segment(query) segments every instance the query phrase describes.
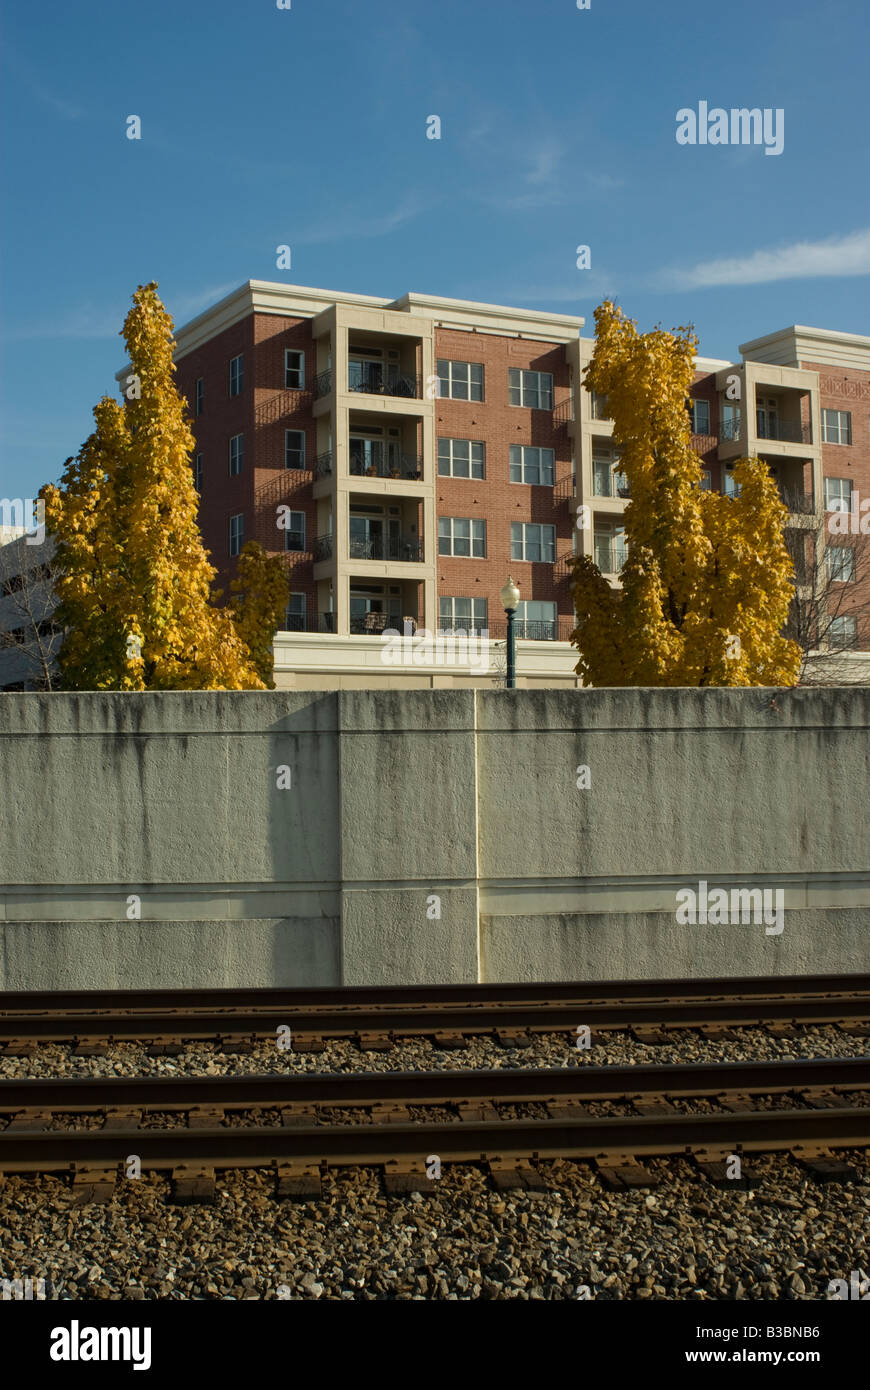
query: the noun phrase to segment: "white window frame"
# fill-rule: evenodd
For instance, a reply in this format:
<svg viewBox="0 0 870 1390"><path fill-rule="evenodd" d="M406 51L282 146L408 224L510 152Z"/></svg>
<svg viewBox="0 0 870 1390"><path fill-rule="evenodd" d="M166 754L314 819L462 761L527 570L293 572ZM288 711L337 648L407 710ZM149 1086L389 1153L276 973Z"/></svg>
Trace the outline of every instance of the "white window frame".
<svg viewBox="0 0 870 1390"><path fill-rule="evenodd" d="M708 469L701 469L701 479L698 484L699 491L710 491L712 488L712 472Z"/></svg>
<svg viewBox="0 0 870 1390"><path fill-rule="evenodd" d="M244 432L229 437L229 476L240 476L243 470L244 460Z"/></svg>
<svg viewBox="0 0 870 1390"><path fill-rule="evenodd" d="M229 553L231 557L237 556L240 554L244 544L244 513L238 513L229 517ZM240 523L238 526L234 523Z"/></svg>
<svg viewBox="0 0 870 1390"><path fill-rule="evenodd" d="M548 600L520 600L517 607L515 618L521 630L527 625L536 624L546 624L552 626L554 637L558 635L558 617L557 602ZM529 609L549 609L547 616L530 616Z"/></svg>
<svg viewBox="0 0 870 1390"><path fill-rule="evenodd" d="M307 445L306 434L305 430L297 430L285 429L285 442L284 463L285 469L291 469L295 471L304 470L306 466L306 451ZM295 449L291 451L299 454L301 458L300 463L288 463L288 456L290 452L289 440L290 436L295 436L301 440L301 449Z"/></svg>
<svg viewBox="0 0 870 1390"><path fill-rule="evenodd" d="M243 354L240 353L230 359L229 364L229 395L231 398L236 397L242 394L244 381L244 371Z"/></svg>
<svg viewBox="0 0 870 1390"><path fill-rule="evenodd" d="M305 354L304 350L284 349L284 389L292 389L305 390ZM298 358L297 366L291 367L289 363L290 357ZM299 378L295 381L289 380L290 375Z"/></svg>
<svg viewBox="0 0 870 1390"><path fill-rule="evenodd" d="M857 638L857 618L853 615L840 615L830 620L826 636L827 644L830 649L837 650L847 650L853 648ZM845 639L841 642L833 639L840 636L841 631Z"/></svg>
<svg viewBox="0 0 870 1390"><path fill-rule="evenodd" d="M472 559L486 558L486 519L464 517L438 517L438 554L442 556L450 556L455 558ZM469 525L468 537L456 535L456 525ZM456 544L469 544L469 554L457 553ZM448 542L450 548L446 550L441 547L444 541Z"/></svg>
<svg viewBox="0 0 870 1390"><path fill-rule="evenodd" d="M519 483L529 486L554 486L555 478L555 450L550 448L512 444L509 448L509 478L511 483ZM526 473L531 464L531 456L537 455L537 468L539 476L537 480L527 478ZM513 477L516 470L520 473L520 477ZM519 460L515 457L519 451Z"/></svg>
<svg viewBox="0 0 870 1390"><path fill-rule="evenodd" d="M465 480L483 480L485 476L485 459L486 451L484 442L470 439L439 437L437 441L438 451L437 464L438 476L456 477ZM468 446L468 459L457 461L467 463L468 473L456 472L457 455L455 445ZM476 460L474 455L476 450L480 454ZM444 462L447 466L446 470L441 467Z"/></svg>
<svg viewBox="0 0 870 1390"><path fill-rule="evenodd" d="M691 434L709 436L711 428L711 412L709 399L694 396L690 401L690 414ZM698 428L699 422L697 416L699 408L706 410L706 428Z"/></svg>
<svg viewBox="0 0 870 1390"><path fill-rule="evenodd" d="M556 559L556 526L545 523L523 522L510 522L510 538L511 560L519 562L554 564ZM539 531L539 545L541 556L537 559L530 559L527 552L530 548L530 538L528 532ZM546 555L545 551L552 551Z"/></svg>
<svg viewBox="0 0 870 1390"><path fill-rule="evenodd" d="M287 519L288 524L283 527L284 533L284 550L296 553L305 552L307 543L306 520L306 514L304 510L290 510ZM291 534L300 535L302 543L298 546L289 544L289 538ZM294 518L301 518L301 527L293 524Z"/></svg>
<svg viewBox="0 0 870 1390"><path fill-rule="evenodd" d="M827 544L825 551L825 561L829 581L850 583L855 581L856 565L856 557L855 546L848 544Z"/></svg>
<svg viewBox="0 0 870 1390"><path fill-rule="evenodd" d="M822 442L828 444L843 445L850 446L852 442L852 412L829 408L822 408ZM829 422L829 417L836 417L836 423Z"/></svg>
<svg viewBox="0 0 870 1390"><path fill-rule="evenodd" d="M553 374L518 368L509 368L509 405L532 409L553 410Z"/></svg>
<svg viewBox="0 0 870 1390"><path fill-rule="evenodd" d="M440 595L439 603L438 631L442 634L477 632L487 630L488 616L488 602L486 598L467 596L450 596ZM456 602L469 605L469 615L456 615ZM449 604L449 612L446 616L442 609Z"/></svg>
<svg viewBox="0 0 870 1390"><path fill-rule="evenodd" d="M439 380L439 397L448 399L463 400L472 403L483 403L485 396L485 369L483 363L452 359L436 359L436 370ZM472 382L472 369L479 369L480 383ZM463 387L466 395L457 394L456 387ZM480 395L472 394L474 388L479 389Z"/></svg>
<svg viewBox="0 0 870 1390"><path fill-rule="evenodd" d="M840 510L849 512L852 508L852 480L848 478L824 477L825 507L826 511Z"/></svg>
<svg viewBox="0 0 870 1390"><path fill-rule="evenodd" d="M595 452L593 449L592 468L592 497L619 498L618 487L628 488L628 482L625 474L618 467L620 457L609 450ZM608 469L608 491L604 492L598 490L597 478L603 466Z"/></svg>

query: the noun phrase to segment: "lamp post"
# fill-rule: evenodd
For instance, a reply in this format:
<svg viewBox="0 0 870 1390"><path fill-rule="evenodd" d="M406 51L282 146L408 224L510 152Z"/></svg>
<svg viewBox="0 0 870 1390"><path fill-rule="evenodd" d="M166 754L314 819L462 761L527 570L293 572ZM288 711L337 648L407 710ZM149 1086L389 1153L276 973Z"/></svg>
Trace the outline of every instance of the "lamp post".
<svg viewBox="0 0 870 1390"><path fill-rule="evenodd" d="M515 641L514 618L520 598L519 588L510 576L500 592L500 597L507 619L507 632L506 651L507 655L506 688L511 689L515 688L516 683L515 658Z"/></svg>

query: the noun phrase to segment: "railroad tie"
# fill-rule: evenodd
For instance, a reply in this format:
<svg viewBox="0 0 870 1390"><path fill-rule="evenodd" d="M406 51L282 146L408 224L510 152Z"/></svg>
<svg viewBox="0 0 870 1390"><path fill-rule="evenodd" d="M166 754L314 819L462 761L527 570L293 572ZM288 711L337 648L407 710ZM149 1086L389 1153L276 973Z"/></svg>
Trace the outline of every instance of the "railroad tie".
<svg viewBox="0 0 870 1390"><path fill-rule="evenodd" d="M299 1032L293 1031L291 1035L291 1051L303 1053L321 1053L325 1048L324 1040L320 1035L310 1032Z"/></svg>
<svg viewBox="0 0 870 1390"><path fill-rule="evenodd" d="M517 1049L523 1049L531 1047L532 1039L526 1031L522 1029L496 1028L496 1034L497 1040L502 1047Z"/></svg>
<svg viewBox="0 0 870 1390"><path fill-rule="evenodd" d="M433 1040L436 1047L442 1050L455 1050L466 1049L470 1046L469 1041L463 1034L443 1031L438 1031L433 1034Z"/></svg>
<svg viewBox="0 0 870 1390"><path fill-rule="evenodd" d="M633 1095L629 1097L633 1108L637 1114L645 1116L672 1116L678 1112L676 1107L665 1095Z"/></svg>
<svg viewBox="0 0 870 1390"><path fill-rule="evenodd" d="M282 1126L296 1128L314 1125L316 1121L316 1112L313 1107L301 1105L288 1105L281 1107L280 1113Z"/></svg>
<svg viewBox="0 0 870 1390"><path fill-rule="evenodd" d="M357 1041L360 1051L380 1052L392 1050L395 1046L395 1041L389 1034L381 1032L367 1032L360 1031L357 1035Z"/></svg>
<svg viewBox="0 0 870 1390"><path fill-rule="evenodd" d="M91 1036L86 1038L76 1038L72 1055L85 1057L90 1056L102 1056L107 1055L110 1043L114 1040L110 1038L95 1038Z"/></svg>
<svg viewBox="0 0 870 1390"><path fill-rule="evenodd" d="M841 1159L835 1158L831 1151L823 1146L803 1145L794 1145L791 1151L792 1156L806 1168L815 1180L821 1184L829 1183L859 1182L860 1178L859 1171L851 1164Z"/></svg>
<svg viewBox="0 0 870 1390"><path fill-rule="evenodd" d="M158 1035L153 1038L146 1049L146 1056L178 1056L185 1050L179 1037L167 1035Z"/></svg>
<svg viewBox="0 0 870 1390"><path fill-rule="evenodd" d="M814 1109L840 1109L849 1106L852 1102L850 1097L841 1095L831 1089L823 1088L809 1088L799 1092L799 1098Z"/></svg>
<svg viewBox="0 0 870 1390"><path fill-rule="evenodd" d="M393 1159L385 1162L383 1166L384 1180L384 1187L387 1194L401 1194L413 1192L433 1192L435 1188L435 1180L427 1176L425 1169L420 1161L413 1161L405 1159Z"/></svg>
<svg viewBox="0 0 870 1390"><path fill-rule="evenodd" d="M172 1195L170 1199L173 1204L184 1205L203 1203L213 1204L215 1197L215 1173L213 1168L182 1164L172 1170Z"/></svg>
<svg viewBox="0 0 870 1390"><path fill-rule="evenodd" d="M673 1034L658 1026L652 1025L630 1025L631 1036L637 1041L645 1044L660 1045L674 1041Z"/></svg>
<svg viewBox="0 0 870 1390"><path fill-rule="evenodd" d="M104 1204L112 1200L115 1188L116 1170L111 1168L98 1168L85 1165L76 1165L74 1172L72 1185L73 1199L72 1206L78 1206L93 1203Z"/></svg>
<svg viewBox="0 0 870 1390"><path fill-rule="evenodd" d="M490 1101L482 1100L478 1101L465 1101L459 1102L456 1108L461 1121L471 1123L500 1120L499 1114L495 1107Z"/></svg>
<svg viewBox="0 0 870 1390"><path fill-rule="evenodd" d="M105 1112L104 1129L114 1131L130 1131L139 1129L141 1118L141 1110L122 1107L108 1107Z"/></svg>
<svg viewBox="0 0 870 1390"><path fill-rule="evenodd" d="M322 1187L323 1175L319 1165L306 1160L292 1160L277 1164L277 1176L276 1197L280 1199L285 1198L305 1199L322 1197Z"/></svg>
<svg viewBox="0 0 870 1390"><path fill-rule="evenodd" d="M734 1029L726 1025L717 1023L700 1024L696 1031L703 1037L708 1040L717 1042L722 1041L737 1041L739 1036Z"/></svg>
<svg viewBox="0 0 870 1390"><path fill-rule="evenodd" d="M657 1187L660 1182L660 1177L652 1173L639 1163L633 1154L617 1154L603 1154L595 1159L596 1168L605 1186L613 1192L633 1188Z"/></svg>
<svg viewBox="0 0 870 1390"><path fill-rule="evenodd" d="M796 1037L800 1035L800 1029L794 1022L788 1021L769 1021L761 1024L765 1031L773 1037L787 1039Z"/></svg>
<svg viewBox="0 0 870 1390"><path fill-rule="evenodd" d="M6 1128L6 1133L15 1132L35 1132L48 1130L53 1117L53 1112L48 1110L26 1109L15 1114Z"/></svg>
<svg viewBox="0 0 870 1390"><path fill-rule="evenodd" d="M758 1098L745 1093L725 1092L716 1095L715 1099L722 1108L736 1114L744 1113L758 1109Z"/></svg>
<svg viewBox="0 0 870 1390"><path fill-rule="evenodd" d="M12 1038L7 1041L3 1049L3 1055L11 1057L26 1058L34 1056L37 1050L37 1044L30 1039L22 1038Z"/></svg>
<svg viewBox="0 0 870 1390"><path fill-rule="evenodd" d="M864 1037L870 1037L870 1023L864 1023L856 1021L845 1020L840 1022L837 1026L839 1030L851 1036Z"/></svg>
<svg viewBox="0 0 870 1390"><path fill-rule="evenodd" d="M720 1147L707 1147L695 1150L692 1155L695 1166L708 1180L714 1186L721 1189L749 1190L759 1185L760 1179L754 1177L751 1171L747 1170L745 1154L736 1155L740 1161L740 1177L729 1177L729 1170L733 1169L734 1151Z"/></svg>
<svg viewBox="0 0 870 1390"><path fill-rule="evenodd" d="M491 1178L497 1190L520 1189L534 1191L547 1191L548 1187L540 1173L525 1159L507 1159L496 1155L488 1158L487 1162Z"/></svg>
<svg viewBox="0 0 870 1390"><path fill-rule="evenodd" d="M188 1112L188 1129L217 1128L222 1127L225 1113L223 1108L204 1106L193 1106Z"/></svg>
<svg viewBox="0 0 870 1390"><path fill-rule="evenodd" d="M250 1034L227 1034L219 1036L216 1045L216 1051L227 1055L243 1055L252 1053L254 1049L254 1040Z"/></svg>
<svg viewBox="0 0 870 1390"><path fill-rule="evenodd" d="M395 1124L411 1122L409 1107L386 1102L373 1104L370 1108L373 1124Z"/></svg>

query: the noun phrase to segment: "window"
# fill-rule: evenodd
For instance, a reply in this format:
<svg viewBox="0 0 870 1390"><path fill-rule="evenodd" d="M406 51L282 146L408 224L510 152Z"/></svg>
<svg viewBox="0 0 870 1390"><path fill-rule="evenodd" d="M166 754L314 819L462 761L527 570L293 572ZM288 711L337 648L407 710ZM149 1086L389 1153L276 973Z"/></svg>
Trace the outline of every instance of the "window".
<svg viewBox="0 0 870 1390"><path fill-rule="evenodd" d="M838 544L836 545L828 545L825 551L826 564L829 580L843 582L855 582L855 547L847 544Z"/></svg>
<svg viewBox="0 0 870 1390"><path fill-rule="evenodd" d="M239 556L244 542L244 514L237 514L229 518L229 552L230 556Z"/></svg>
<svg viewBox="0 0 870 1390"><path fill-rule="evenodd" d="M285 615L285 631L306 631L306 595L299 593L290 593Z"/></svg>
<svg viewBox="0 0 870 1390"><path fill-rule="evenodd" d="M710 404L708 400L700 399L692 399L689 403L689 408L691 420L691 433L698 435L710 435Z"/></svg>
<svg viewBox="0 0 870 1390"><path fill-rule="evenodd" d="M511 522L511 560L555 563L555 527L551 525Z"/></svg>
<svg viewBox="0 0 870 1390"><path fill-rule="evenodd" d="M591 418L595 420L609 420L609 405L607 396L596 392L592 392L591 397L590 410Z"/></svg>
<svg viewBox="0 0 870 1390"><path fill-rule="evenodd" d="M195 455L194 478L194 483L196 491L202 493L203 469L203 454L200 452Z"/></svg>
<svg viewBox="0 0 870 1390"><path fill-rule="evenodd" d="M484 368L482 364L440 359L436 362L439 381L439 397L476 401L484 401Z"/></svg>
<svg viewBox="0 0 870 1390"><path fill-rule="evenodd" d="M243 433L230 437L229 446L229 472L231 476L240 475L242 471L244 452L244 438Z"/></svg>
<svg viewBox="0 0 870 1390"><path fill-rule="evenodd" d="M284 354L285 364L285 389L305 389L305 352L286 349Z"/></svg>
<svg viewBox="0 0 870 1390"><path fill-rule="evenodd" d="M628 484L626 476L617 469L618 457L609 452L593 453L593 496L612 497L628 496Z"/></svg>
<svg viewBox="0 0 870 1390"><path fill-rule="evenodd" d="M611 531L602 530L594 532L594 556L595 562L602 574L618 573L626 562L627 558L627 547L624 528L618 528Z"/></svg>
<svg viewBox="0 0 870 1390"><path fill-rule="evenodd" d="M757 397L756 404L756 421L758 438L776 439L780 438L778 416L778 401L774 398Z"/></svg>
<svg viewBox="0 0 870 1390"><path fill-rule="evenodd" d="M469 557L484 558L486 554L486 522L480 519L441 517L438 522L439 533L438 544L438 554L459 557Z"/></svg>
<svg viewBox="0 0 870 1390"><path fill-rule="evenodd" d="M720 439L728 441L736 441L741 438L742 422L740 407L732 401L722 401L720 412Z"/></svg>
<svg viewBox="0 0 870 1390"><path fill-rule="evenodd" d="M828 477L824 479L825 489L825 510L836 510L851 511L852 504L851 500L852 484L850 479Z"/></svg>
<svg viewBox="0 0 870 1390"><path fill-rule="evenodd" d="M553 410L553 374L509 368L509 404L535 409Z"/></svg>
<svg viewBox="0 0 870 1390"><path fill-rule="evenodd" d="M552 486L554 482L554 450L550 449L515 445L510 445L510 481L534 485L545 485Z"/></svg>
<svg viewBox="0 0 870 1390"><path fill-rule="evenodd" d="M203 412L204 406L204 378L201 377L196 380L195 387L195 412L196 416L200 416Z"/></svg>
<svg viewBox="0 0 870 1390"><path fill-rule="evenodd" d="M555 640L557 628L556 613L556 603L548 601L520 601L516 610L515 629L517 636L531 640Z"/></svg>
<svg viewBox="0 0 870 1390"><path fill-rule="evenodd" d="M857 641L857 619L853 616L841 616L832 619L828 629L828 645L834 649L844 649L854 647Z"/></svg>
<svg viewBox="0 0 870 1390"><path fill-rule="evenodd" d="M706 491L710 491L712 482L711 470L701 469L701 478L698 484L699 490Z"/></svg>
<svg viewBox="0 0 870 1390"><path fill-rule="evenodd" d="M304 551L306 547L305 542L306 529L305 524L305 513L301 511L291 511L286 516L284 523L285 533L285 551Z"/></svg>
<svg viewBox="0 0 870 1390"><path fill-rule="evenodd" d="M438 438L438 475L477 479L483 479L485 475L485 446L483 442L460 439Z"/></svg>
<svg viewBox="0 0 870 1390"><path fill-rule="evenodd" d="M306 457L306 437L304 431L296 430L285 430L285 468L304 469Z"/></svg>
<svg viewBox="0 0 870 1390"><path fill-rule="evenodd" d="M243 354L230 359L229 368L229 395L232 397L240 395L243 387Z"/></svg>
<svg viewBox="0 0 870 1390"><path fill-rule="evenodd" d="M733 498L739 497L741 489L735 481L733 472L731 468L726 467L724 478L724 491L726 496Z"/></svg>
<svg viewBox="0 0 870 1390"><path fill-rule="evenodd" d="M852 440L851 429L851 412L825 409L822 412L822 438L824 443L851 445Z"/></svg>
<svg viewBox="0 0 870 1390"><path fill-rule="evenodd" d="M450 633L457 632L477 634L487 630L487 600L483 598L457 597L440 596L439 601L439 633Z"/></svg>

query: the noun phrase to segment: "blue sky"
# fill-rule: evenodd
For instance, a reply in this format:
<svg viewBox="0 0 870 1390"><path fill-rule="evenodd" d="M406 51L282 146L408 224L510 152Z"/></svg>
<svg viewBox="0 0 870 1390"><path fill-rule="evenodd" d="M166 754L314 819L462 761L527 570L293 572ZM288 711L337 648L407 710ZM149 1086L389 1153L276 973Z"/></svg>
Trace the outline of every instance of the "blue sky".
<svg viewBox="0 0 870 1390"><path fill-rule="evenodd" d="M125 359L118 332L136 284L154 279L178 326L249 277L394 297L410 290L586 315L608 294L645 328L695 323L706 356L736 357L738 344L793 322L870 333L870 224L866 100L870 7L865 0L744 0L694 7L665 0L593 0L586 11L573 0L297 0L281 11L273 0L150 0L145 4L7 0L2 6L0 300L3 364L0 404L0 496L31 496L78 448L91 429L91 410ZM783 108L784 152L766 156L763 146L678 145L676 112L708 106ZM275 269L279 244L292 246L292 270ZM126 139L127 116L141 116L142 140ZM575 247L591 247L591 270L577 270ZM429 115L442 119L441 140L425 138Z"/></svg>

